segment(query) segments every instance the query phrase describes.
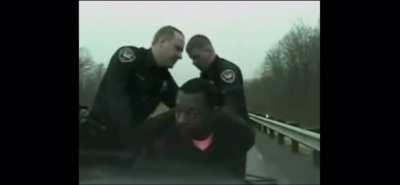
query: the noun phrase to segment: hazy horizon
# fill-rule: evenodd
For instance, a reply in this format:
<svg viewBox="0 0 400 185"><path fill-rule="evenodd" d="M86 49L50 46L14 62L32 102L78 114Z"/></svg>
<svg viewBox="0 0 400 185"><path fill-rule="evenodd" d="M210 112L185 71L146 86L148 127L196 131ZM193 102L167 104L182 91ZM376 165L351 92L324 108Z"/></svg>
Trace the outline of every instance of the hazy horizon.
<svg viewBox="0 0 400 185"><path fill-rule="evenodd" d="M124 45L131 45L148 48L156 31L164 25L174 25L185 33L185 43L192 36L199 33L204 34L210 38L218 55L236 64L241 68L244 79L256 78L267 51L277 43L290 29L295 24L301 21L306 25L314 27L318 25L320 14L320 1L242 1L231 1L227 2L219 1L214 2L208 1L192 1L186 2L182 1L162 2L151 1L147 2L141 1L79 1L79 47L87 48L95 61L107 65L112 54L120 47ZM199 76L199 71L192 64L185 51L183 57L170 71L179 85L191 78Z"/></svg>

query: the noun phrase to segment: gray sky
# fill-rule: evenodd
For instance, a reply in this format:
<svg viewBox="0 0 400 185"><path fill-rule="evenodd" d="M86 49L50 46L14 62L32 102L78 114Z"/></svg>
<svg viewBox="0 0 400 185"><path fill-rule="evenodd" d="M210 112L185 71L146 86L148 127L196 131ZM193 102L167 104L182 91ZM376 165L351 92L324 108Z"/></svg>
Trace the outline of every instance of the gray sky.
<svg viewBox="0 0 400 185"><path fill-rule="evenodd" d="M257 77L267 51L277 43L290 29L296 23L300 21L309 26L317 26L320 15L320 1L241 1L217 1L213 2L207 1L173 1L169 2L163 1L159 2L155 1L79 1L79 46L87 48L96 62L108 64L110 57L120 46L127 45L149 48L155 32L164 25L172 25L183 31L186 38L185 43L192 36L199 33L204 34L210 38L218 55L237 64L241 69L245 80ZM192 64L187 54L183 52L183 58L176 63L174 68L170 70L175 79L179 85L191 78L199 76L199 71Z"/></svg>

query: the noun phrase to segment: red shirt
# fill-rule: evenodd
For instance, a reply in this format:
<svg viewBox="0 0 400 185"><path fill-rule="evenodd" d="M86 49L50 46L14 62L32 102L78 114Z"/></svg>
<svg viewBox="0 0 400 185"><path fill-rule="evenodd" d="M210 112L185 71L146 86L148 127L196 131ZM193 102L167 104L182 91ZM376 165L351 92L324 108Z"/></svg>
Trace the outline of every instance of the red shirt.
<svg viewBox="0 0 400 185"><path fill-rule="evenodd" d="M212 132L209 136L202 140L198 140L192 139L192 142L194 146L204 152L206 149L210 147L213 142L213 134Z"/></svg>

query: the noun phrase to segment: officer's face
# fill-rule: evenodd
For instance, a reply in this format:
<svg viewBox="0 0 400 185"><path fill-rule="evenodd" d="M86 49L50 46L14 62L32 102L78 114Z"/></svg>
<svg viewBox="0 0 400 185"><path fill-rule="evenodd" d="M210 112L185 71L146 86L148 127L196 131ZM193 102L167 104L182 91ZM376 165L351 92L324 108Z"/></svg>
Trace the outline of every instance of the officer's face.
<svg viewBox="0 0 400 185"><path fill-rule="evenodd" d="M160 61L160 63L161 67L165 67L172 68L177 61L182 58L182 54L184 45L184 37L180 34L176 32L175 33L175 37L169 40L161 40L160 43L160 53L162 57L162 61Z"/></svg>
<svg viewBox="0 0 400 185"><path fill-rule="evenodd" d="M191 59L192 59L193 63L199 70L203 71L207 69L211 62L212 54L210 50L206 48L201 49L197 48L192 49L188 54Z"/></svg>
<svg viewBox="0 0 400 185"><path fill-rule="evenodd" d="M210 109L205 105L203 93L186 94L180 90L177 95L175 112L176 124L180 130L182 134L195 138L198 137L208 129L206 123L209 117L210 113Z"/></svg>

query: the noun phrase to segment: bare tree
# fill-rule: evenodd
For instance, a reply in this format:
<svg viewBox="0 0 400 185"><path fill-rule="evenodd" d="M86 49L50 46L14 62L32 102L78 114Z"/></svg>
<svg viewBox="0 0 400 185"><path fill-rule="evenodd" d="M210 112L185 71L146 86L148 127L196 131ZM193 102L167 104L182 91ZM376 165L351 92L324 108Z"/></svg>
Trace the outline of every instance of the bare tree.
<svg viewBox="0 0 400 185"><path fill-rule="evenodd" d="M105 71L105 68L103 64L97 64L93 59L88 49L82 47L82 48L79 49L79 95L80 103L83 105L91 106L92 103L95 95L97 93L97 89L100 83Z"/></svg>
<svg viewBox="0 0 400 185"><path fill-rule="evenodd" d="M319 125L319 100L320 66L320 34L319 27L313 28L306 26L301 22L294 25L290 31L271 49L267 51L263 67L264 69L260 78L245 82L245 86L246 90L249 109L255 109L259 112L267 112L280 115L284 119L295 119L299 121L312 122Z"/></svg>

